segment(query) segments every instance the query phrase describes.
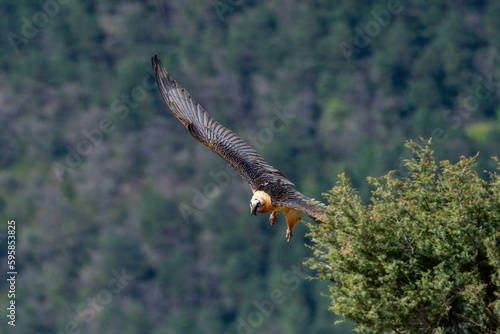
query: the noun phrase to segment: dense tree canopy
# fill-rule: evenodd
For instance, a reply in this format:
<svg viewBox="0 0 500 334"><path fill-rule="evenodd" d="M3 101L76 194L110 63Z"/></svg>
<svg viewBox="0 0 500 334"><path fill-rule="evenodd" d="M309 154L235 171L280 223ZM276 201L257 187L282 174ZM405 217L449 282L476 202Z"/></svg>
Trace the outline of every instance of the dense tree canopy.
<svg viewBox="0 0 500 334"><path fill-rule="evenodd" d="M455 165L446 160L437 163L429 142L422 146L411 141L407 144L412 149L414 156L406 162L410 176L398 179L393 172L378 178L369 178L369 183L375 186L371 199L372 204L366 207L346 177L342 175L338 185L326 195L331 203L328 223L319 227L313 226L312 234L316 259L309 259L309 265L318 271L318 277L331 282L332 310L359 324L357 329L365 333L380 333L389 328L394 333L498 333L500 320L500 175L490 172L488 182L475 173L476 158L462 158ZM495 160L500 170L500 161Z"/></svg>

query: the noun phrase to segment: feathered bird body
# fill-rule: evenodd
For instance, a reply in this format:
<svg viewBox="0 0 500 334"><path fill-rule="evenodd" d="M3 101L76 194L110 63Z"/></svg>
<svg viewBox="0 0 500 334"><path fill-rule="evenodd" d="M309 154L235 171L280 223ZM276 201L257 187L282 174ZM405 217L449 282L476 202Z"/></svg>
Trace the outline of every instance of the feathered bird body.
<svg viewBox="0 0 500 334"><path fill-rule="evenodd" d="M308 198L296 190L285 185L278 181L279 182L267 183L268 182L262 184L259 190L268 193L272 204L278 207L292 207L306 213L316 222L321 223L321 219L324 214L324 204L313 199Z"/></svg>
<svg viewBox="0 0 500 334"><path fill-rule="evenodd" d="M162 65L158 57L154 56L151 60L161 95L169 108L172 112L188 130L192 136L222 158L242 176L249 184L254 194L251 200L250 205L252 214L268 212L272 212L270 219L273 226L277 222L276 213L282 211L285 215L288 227L286 236L289 241L292 236L292 228L300 219L300 213L304 212L319 223L324 215L324 204L310 199L291 187L293 184L280 172L269 164L249 145L231 131L213 119L202 107L182 86L175 81Z"/></svg>

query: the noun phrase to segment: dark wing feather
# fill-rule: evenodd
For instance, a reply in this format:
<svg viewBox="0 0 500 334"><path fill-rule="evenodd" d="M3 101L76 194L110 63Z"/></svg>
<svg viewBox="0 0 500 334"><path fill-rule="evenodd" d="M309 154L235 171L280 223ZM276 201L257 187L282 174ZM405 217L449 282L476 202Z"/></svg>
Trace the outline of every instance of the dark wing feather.
<svg viewBox="0 0 500 334"><path fill-rule="evenodd" d="M311 218L317 223L323 223L325 214L326 206L322 203L314 199L310 199L303 195L299 192L294 189L295 193L294 197L286 200L280 201L280 205L292 208L303 212Z"/></svg>
<svg viewBox="0 0 500 334"><path fill-rule="evenodd" d="M283 185L279 182L272 184L268 184L262 187L262 190L269 194L274 205L292 208L305 213L317 223L322 223L324 220L326 205L314 199L310 199L295 189Z"/></svg>
<svg viewBox="0 0 500 334"><path fill-rule="evenodd" d="M249 183L252 188L256 190L265 182L278 182L288 185L294 185L285 176L276 169L271 166L257 153L255 149L246 143L231 131L212 119L199 103L195 101L185 89L173 79L162 65L161 60L155 55L152 59L152 64L160 92L165 102L172 112L190 132L193 137L205 145L222 158L230 165Z"/></svg>

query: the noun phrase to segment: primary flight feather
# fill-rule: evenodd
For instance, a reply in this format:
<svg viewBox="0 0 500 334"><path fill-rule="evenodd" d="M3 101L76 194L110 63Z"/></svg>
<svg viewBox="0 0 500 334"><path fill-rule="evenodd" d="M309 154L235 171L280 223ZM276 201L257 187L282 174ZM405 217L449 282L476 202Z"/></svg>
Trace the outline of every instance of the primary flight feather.
<svg viewBox="0 0 500 334"><path fill-rule="evenodd" d="M172 112L188 130L192 136L222 158L246 180L252 189L253 195L250 204L251 214L271 212L270 221L273 226L277 223L276 213L283 210L288 226L286 234L287 241L291 240L293 227L300 221L300 215L302 211L320 224L323 219L325 206L320 202L310 199L291 187L293 184L280 172L265 161L253 147L249 145L231 131L213 119L193 97L178 83L171 76L162 65L161 60L155 55L152 59L152 64L160 92L166 104Z"/></svg>

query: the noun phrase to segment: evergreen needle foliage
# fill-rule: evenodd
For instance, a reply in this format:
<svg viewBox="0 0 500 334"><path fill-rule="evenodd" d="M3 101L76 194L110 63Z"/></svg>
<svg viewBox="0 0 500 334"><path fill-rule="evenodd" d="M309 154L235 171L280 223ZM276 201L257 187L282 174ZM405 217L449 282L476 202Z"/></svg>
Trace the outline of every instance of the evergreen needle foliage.
<svg viewBox="0 0 500 334"><path fill-rule="evenodd" d="M368 182L376 188L372 193L371 204L364 206L360 197L345 176L341 174L339 183L326 195L330 203L327 223L318 227L311 225L315 258L308 259L307 264L318 272L317 277L331 282L332 310L357 324L356 330L365 333L381 333L389 330L393 333L500 333L500 176L496 173L487 173L489 180L485 181L474 170L476 157L468 158L462 157L456 165L446 161L437 162L429 141L420 144L410 141L405 145L413 151L413 158L406 161L410 176L403 179L395 178L393 171L379 178L368 178ZM493 158L500 168L498 158Z"/></svg>

